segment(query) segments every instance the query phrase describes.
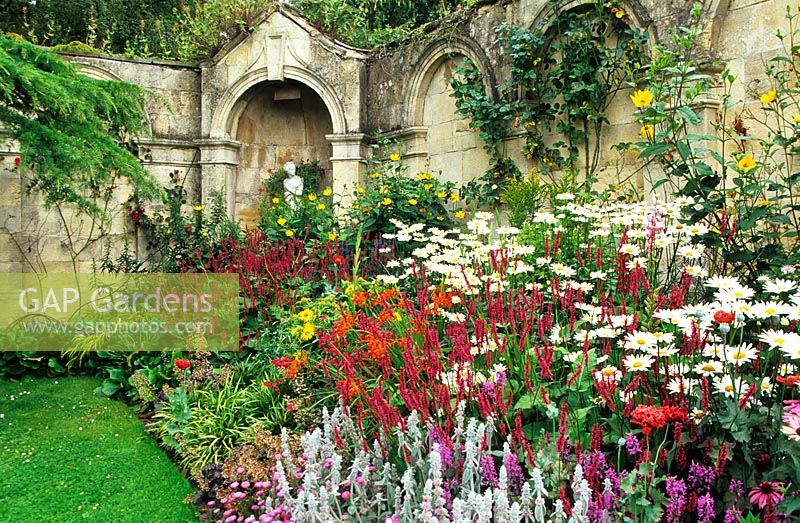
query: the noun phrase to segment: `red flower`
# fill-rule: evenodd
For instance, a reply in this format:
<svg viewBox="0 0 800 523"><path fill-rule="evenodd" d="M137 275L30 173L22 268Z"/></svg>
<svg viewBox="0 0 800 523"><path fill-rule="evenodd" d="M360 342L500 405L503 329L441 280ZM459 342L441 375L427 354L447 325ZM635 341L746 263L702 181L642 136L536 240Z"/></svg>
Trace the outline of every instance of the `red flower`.
<svg viewBox="0 0 800 523"><path fill-rule="evenodd" d="M341 265L343 264L345 260L343 256L339 254L337 254L332 257L332 261L337 265Z"/></svg>
<svg viewBox="0 0 800 523"><path fill-rule="evenodd" d="M18 166L21 164L21 158L19 157L15 157L14 159L14 163L17 167Z"/></svg>
<svg viewBox="0 0 800 523"><path fill-rule="evenodd" d="M784 385L788 387L800 386L800 375L793 375L789 376L779 376L775 378L777 382Z"/></svg>
<svg viewBox="0 0 800 523"><path fill-rule="evenodd" d="M187 369L191 366L191 362L189 360L183 359L176 359L174 363L175 367L183 371Z"/></svg>
<svg viewBox="0 0 800 523"><path fill-rule="evenodd" d="M735 313L731 312L719 310L720 311L715 312L713 316L714 320L719 324L729 324L733 322L735 318Z"/></svg>

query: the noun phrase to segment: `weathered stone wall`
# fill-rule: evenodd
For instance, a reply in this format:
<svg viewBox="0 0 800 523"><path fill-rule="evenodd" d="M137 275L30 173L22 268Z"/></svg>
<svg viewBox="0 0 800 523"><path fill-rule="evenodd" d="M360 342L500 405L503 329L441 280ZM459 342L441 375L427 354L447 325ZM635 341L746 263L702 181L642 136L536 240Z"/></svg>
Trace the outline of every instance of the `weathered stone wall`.
<svg viewBox="0 0 800 523"><path fill-rule="evenodd" d="M160 97L148 106L152 135L139 140L141 161L163 182L176 170L187 177L190 201L206 201L216 190L225 193L231 216L253 223L259 182L266 169L278 167L287 159L319 158L330 171L335 192L344 196L359 179L370 133L381 133L404 143L405 157L413 169L439 171L444 179L462 183L480 175L488 168L488 158L475 131L456 113L448 82L454 68L463 57L468 57L485 72L485 88L492 93L507 77L507 62L495 39L494 28L502 22L538 28L551 8L545 0L485 2L466 14L430 27L407 41L366 53L329 39L284 5L265 13L251 33L241 35L203 64L182 64L93 56L66 56L92 77L129 81L152 90ZM710 64L714 59L726 62L738 80L731 96L758 106L758 93L764 91L764 65L781 47L774 31L784 25L786 0L704 0L698 61ZM14 158L19 154L15 143L0 141L0 270L72 270L60 217L43 210L26 191ZM655 42L667 41L670 31L688 23L693 0L634 0L620 4L635 25L647 30ZM602 137L600 175L608 181L619 172L633 172L636 158L619 156L610 145L634 137L639 129L631 120L632 108L625 93L619 93L608 110L609 120ZM135 244L136 239L120 205L114 211L114 234ZM293 84L301 87L301 101L282 105L274 100L274 88ZM507 154L524 167L520 138L512 136L505 145ZM721 115L717 104L711 101L699 109L707 127ZM100 257L100 242L82 252L80 269L89 270L91 260ZM115 195L117 205L127 199L128 190L121 186ZM578 7L584 0L565 0L561 9ZM646 188L648 182L638 175L637 186ZM760 132L755 123L749 132Z"/></svg>

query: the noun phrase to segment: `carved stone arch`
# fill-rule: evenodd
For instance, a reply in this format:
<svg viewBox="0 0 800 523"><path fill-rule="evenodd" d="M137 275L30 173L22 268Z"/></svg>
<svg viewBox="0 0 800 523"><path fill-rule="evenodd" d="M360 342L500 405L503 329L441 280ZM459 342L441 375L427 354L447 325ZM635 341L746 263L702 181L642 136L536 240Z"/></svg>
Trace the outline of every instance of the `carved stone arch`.
<svg viewBox="0 0 800 523"><path fill-rule="evenodd" d="M562 12L569 11L584 5L593 3L592 0L567 0L555 6L550 2L545 3L541 10L537 13L529 27L532 29L542 29L547 27L549 18L557 12ZM626 0L620 3L620 7L633 22L635 26L642 29L646 29L650 28L652 24L652 20L647 9L643 6L639 0Z"/></svg>
<svg viewBox="0 0 800 523"><path fill-rule="evenodd" d="M83 75L98 80L119 81L123 81L120 77L111 72L94 65L86 64L79 64L78 72Z"/></svg>
<svg viewBox="0 0 800 523"><path fill-rule="evenodd" d="M484 83L488 92L494 92L495 82L488 58L477 42L465 37L455 37L436 41L430 44L420 56L415 65L415 73L411 80L411 86L406 103L407 111L406 120L410 126L417 126L422 124L425 94L439 66L445 61L459 55L469 58L483 74Z"/></svg>
<svg viewBox="0 0 800 523"><path fill-rule="evenodd" d="M210 139L230 139L236 135L238 120L247 103L242 98L252 87L260 83L270 81L266 66L249 72L241 77L226 90L213 113L209 135ZM329 84L317 74L304 68L286 64L284 68L284 78L298 81L308 86L318 94L325 104L331 117L334 134L347 134L347 129L342 102Z"/></svg>

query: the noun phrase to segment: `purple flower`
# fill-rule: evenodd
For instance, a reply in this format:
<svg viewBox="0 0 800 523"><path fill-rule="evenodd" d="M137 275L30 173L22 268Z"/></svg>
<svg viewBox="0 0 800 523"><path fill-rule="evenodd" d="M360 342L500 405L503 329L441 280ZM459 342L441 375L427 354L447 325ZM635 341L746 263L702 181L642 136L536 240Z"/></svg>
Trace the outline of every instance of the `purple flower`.
<svg viewBox="0 0 800 523"><path fill-rule="evenodd" d="M631 433L626 437L625 442L626 450L630 456L634 457L640 454L642 451L640 443L638 439L634 434Z"/></svg>
<svg viewBox="0 0 800 523"><path fill-rule="evenodd" d="M672 523L677 523L680 519L686 505L686 494L687 490L686 485L683 480L676 478L672 476L668 476L666 480L666 492L668 500L665 521Z"/></svg>
<svg viewBox="0 0 800 523"><path fill-rule="evenodd" d="M493 488L497 487L498 483L498 476L493 458L489 454L484 454L480 460L482 483L485 486L490 486Z"/></svg>
<svg viewBox="0 0 800 523"><path fill-rule="evenodd" d="M693 460L690 466L688 481L689 487L698 492L698 494L710 491L713 483L716 479L716 474L713 467L701 465Z"/></svg>
<svg viewBox="0 0 800 523"><path fill-rule="evenodd" d="M715 514L715 503L710 493L707 493L700 497L697 502L697 507L698 523L710 523L713 521Z"/></svg>
<svg viewBox="0 0 800 523"><path fill-rule="evenodd" d="M509 488L511 492L517 495L521 494L522 486L525 480L524 474L518 460L516 455L512 453L508 453L503 461L506 468Z"/></svg>

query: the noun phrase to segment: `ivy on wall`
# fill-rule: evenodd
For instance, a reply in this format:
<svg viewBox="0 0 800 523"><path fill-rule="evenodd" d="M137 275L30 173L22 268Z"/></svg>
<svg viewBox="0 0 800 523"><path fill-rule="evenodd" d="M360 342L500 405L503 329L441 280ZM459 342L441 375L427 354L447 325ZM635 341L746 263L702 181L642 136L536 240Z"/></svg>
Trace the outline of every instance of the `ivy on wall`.
<svg viewBox="0 0 800 523"><path fill-rule="evenodd" d="M572 10L559 11L558 2L552 1L550 6L553 14L534 30L504 24L496 28L497 42L503 46L510 63L508 79L500 85L496 97L488 94L483 84L483 75L474 63L464 60L451 81L458 111L479 133L492 164L487 173L466 188L466 194L480 205L497 203L505 179L520 177L522 169L507 155L504 144L512 135L524 138L522 154L544 174L583 167L585 183L589 183L600 159L600 139L603 126L608 122L607 110L616 93L627 87L645 60L646 33L634 27L628 15L620 8L604 2L593 2Z"/></svg>

